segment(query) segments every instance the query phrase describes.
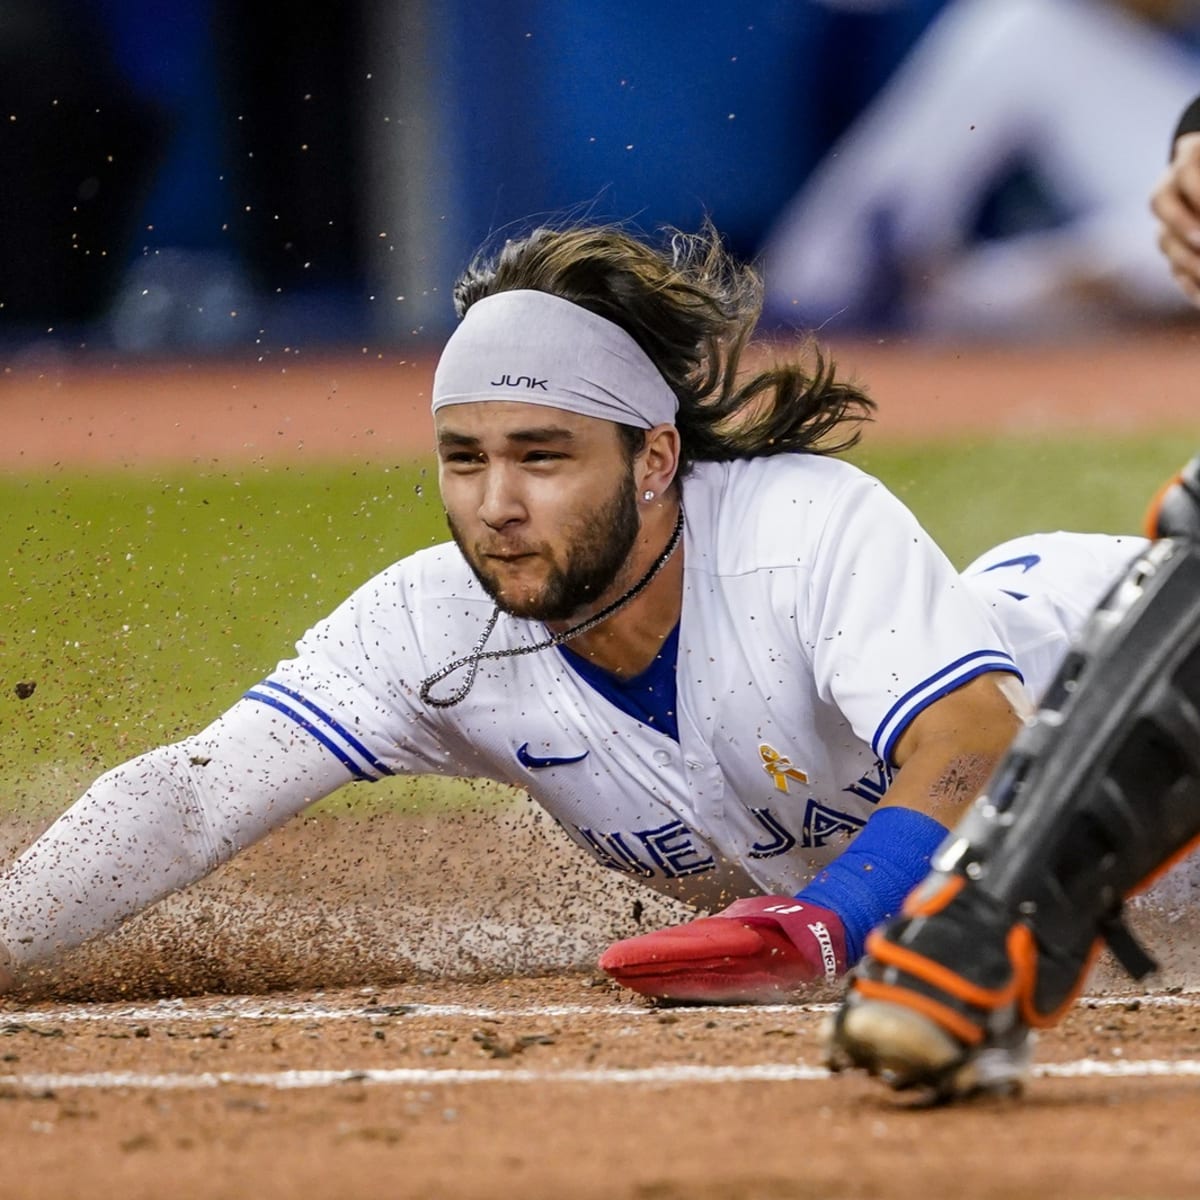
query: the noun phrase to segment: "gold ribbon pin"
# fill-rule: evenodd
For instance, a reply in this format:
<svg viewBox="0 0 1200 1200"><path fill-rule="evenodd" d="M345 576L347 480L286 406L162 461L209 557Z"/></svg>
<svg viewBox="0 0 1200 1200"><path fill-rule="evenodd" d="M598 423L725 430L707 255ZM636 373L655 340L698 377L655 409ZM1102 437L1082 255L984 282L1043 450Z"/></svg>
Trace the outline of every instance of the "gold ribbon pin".
<svg viewBox="0 0 1200 1200"><path fill-rule="evenodd" d="M792 766L790 759L766 744L762 744L759 748L764 770L773 778L777 790L787 793L788 789L788 777L802 783L806 783L808 778L805 773Z"/></svg>

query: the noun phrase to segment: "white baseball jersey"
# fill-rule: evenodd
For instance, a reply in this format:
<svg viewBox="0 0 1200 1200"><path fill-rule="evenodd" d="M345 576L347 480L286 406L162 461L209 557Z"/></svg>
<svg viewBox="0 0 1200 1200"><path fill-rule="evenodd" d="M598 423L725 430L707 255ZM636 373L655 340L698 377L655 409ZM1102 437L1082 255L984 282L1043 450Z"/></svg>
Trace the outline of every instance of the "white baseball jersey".
<svg viewBox="0 0 1200 1200"><path fill-rule="evenodd" d="M890 785L896 741L921 709L982 672L1022 672L1035 694L1045 685L1079 624L1144 541L1095 535L1043 534L1000 546L959 576L909 512L879 482L842 461L811 456L788 456L700 466L684 482L684 583L674 683L677 740L589 682L560 648L483 663L467 698L451 709L429 708L417 695L421 681L474 648L493 608L453 543L418 552L371 579L298 643L298 651L206 730L107 772L0 879L0 938L18 963L34 961L116 925L139 909L196 879L312 802L348 782L402 773L436 773L490 778L527 789L579 845L605 865L701 905L717 904L748 892L794 893L865 823ZM488 648L515 648L545 639L541 623L501 616ZM434 691L444 696L462 681L455 675Z"/></svg>
<svg viewBox="0 0 1200 1200"><path fill-rule="evenodd" d="M381 573L299 643L300 653L247 695L319 737L357 777L427 771L485 777L528 789L577 843L606 865L669 892L702 901L749 890L793 893L864 824L890 784L893 746L912 718L928 704L982 672L1021 670L1005 632L1010 620L1041 686L1049 658L1057 662L1069 633L1134 547L1121 550L1116 568L1107 562L1069 617L1038 600L1036 618L1000 586L1003 571L992 573L1003 611L983 605L907 511L879 482L841 461L805 455L701 466L684 483L684 589L676 674L678 740L625 711L586 680L558 649L484 663L466 700L449 709L428 709L415 694L421 680L472 648L492 607L452 543L418 553ZM488 649L513 648L546 638L541 624L502 616ZM462 677L450 677L435 694L451 691Z"/></svg>

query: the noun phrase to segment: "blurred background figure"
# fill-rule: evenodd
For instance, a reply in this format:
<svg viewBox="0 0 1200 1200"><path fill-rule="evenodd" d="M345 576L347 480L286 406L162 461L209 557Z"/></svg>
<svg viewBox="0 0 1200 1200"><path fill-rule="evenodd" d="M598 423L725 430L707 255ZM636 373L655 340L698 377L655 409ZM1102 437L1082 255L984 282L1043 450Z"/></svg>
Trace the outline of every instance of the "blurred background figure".
<svg viewBox="0 0 1200 1200"><path fill-rule="evenodd" d="M22 355L33 347L135 355L279 353L322 346L374 347L441 338L454 321L447 285L483 242L564 215L693 228L709 213L738 254L752 255L776 213L906 54L945 0L741 0L608 1L351 0L335 6L296 0L285 11L231 0L11 0L0 13L0 143L8 165L0 256L0 348Z"/></svg>
<svg viewBox="0 0 1200 1200"><path fill-rule="evenodd" d="M1048 337L1175 315L1185 304L1161 264L1146 200L1164 165L1165 145L1146 131L1170 128L1200 82L1200 60L1193 40L1199 7L1194 0L952 0L886 87L844 135L780 217L764 244L769 316L780 323L831 330L897 329L920 335Z"/></svg>
<svg viewBox="0 0 1200 1200"><path fill-rule="evenodd" d="M135 356L292 354L328 346L362 353L440 341L454 322L447 284L481 246L564 217L694 229L708 215L740 258L764 251L774 320L790 326L1048 334L1118 316L1169 313L1178 300L1157 263L1145 197L1166 153L1144 130L1167 127L1200 78L1200 57L1175 27L1200 0L741 0L505 0L351 0L339 5L293 0L286 12L232 0L14 0L0 7L0 147L7 163L0 245L0 352L36 358L42 348Z"/></svg>
<svg viewBox="0 0 1200 1200"><path fill-rule="evenodd" d="M298 0L283 19L272 7L223 0L12 0L0 10L0 150L5 158L3 221L0 225L0 334L18 352L98 348L133 355L231 351L240 347L352 341L368 329L369 291L365 263L363 94L368 85L365 4L319 5Z"/></svg>
<svg viewBox="0 0 1200 1200"><path fill-rule="evenodd" d="M359 127L368 279L374 332L391 337L438 337L453 324L447 284L482 245L564 217L626 222L647 232L665 224L694 230L708 214L736 254L752 256L771 221L843 130L884 83L946 0L658 0L511 0L483 5L474 0L408 1L400 4L367 3Z"/></svg>
<svg viewBox="0 0 1200 1200"><path fill-rule="evenodd" d="M37 0L7 0L0 8L0 153L4 167L0 185L0 319L9 325L41 326L92 321L104 312L124 265L138 212L167 142L164 115L136 91L121 74L108 47L102 22L87 7Z"/></svg>
<svg viewBox="0 0 1200 1200"><path fill-rule="evenodd" d="M272 7L229 0L175 0L169 7L151 0L76 0L102 20L117 67L130 86L160 113L167 128L164 152L148 193L137 206L137 235L105 329L117 351L138 353L191 349L223 352L240 345L336 342L360 338L367 316L364 215L358 199L364 179L361 102L367 85L365 4L349 2L333 6L298 1L283 20Z"/></svg>

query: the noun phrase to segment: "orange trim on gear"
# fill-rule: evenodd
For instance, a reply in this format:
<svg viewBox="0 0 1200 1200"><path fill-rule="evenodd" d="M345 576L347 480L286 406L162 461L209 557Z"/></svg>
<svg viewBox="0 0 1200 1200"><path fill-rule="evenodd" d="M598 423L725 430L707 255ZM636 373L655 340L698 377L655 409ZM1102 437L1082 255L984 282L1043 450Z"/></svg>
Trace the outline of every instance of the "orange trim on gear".
<svg viewBox="0 0 1200 1200"><path fill-rule="evenodd" d="M1169 479L1160 487L1152 498L1143 516L1142 531L1144 536L1153 541L1159 538L1157 527L1163 501L1168 491L1184 480L1181 471Z"/></svg>
<svg viewBox="0 0 1200 1200"><path fill-rule="evenodd" d="M952 875L926 899L918 898L924 887L919 886L907 895L902 907L902 914L907 917L930 917L945 908L961 890L966 881L964 876Z"/></svg>
<svg viewBox="0 0 1200 1200"><path fill-rule="evenodd" d="M1076 982L1063 1002L1052 1012L1043 1015L1036 1010L1033 1003L1033 990L1036 979L1036 948L1031 931L1023 926L1014 927L1013 934L1022 931L1024 944L1020 947L1010 946L1010 957L1015 963L1021 961L1029 972L1029 987L1021 996L1020 1005L1022 1016L1032 1027L1047 1028L1057 1023L1078 997L1103 944L1103 938L1098 938L1093 942ZM1200 835L1197 835L1161 864L1125 895L1130 896L1144 890L1200 845Z"/></svg>
<svg viewBox="0 0 1200 1200"><path fill-rule="evenodd" d="M1185 857L1200 844L1200 834L1190 841L1156 868L1147 876L1127 892L1125 896L1131 896L1146 889L1156 881L1167 871Z"/></svg>
<svg viewBox="0 0 1200 1200"><path fill-rule="evenodd" d="M864 978L854 980L853 989L865 997L897 1004L922 1014L969 1046L979 1045L984 1039L983 1031L954 1010L932 999L905 989Z"/></svg>
<svg viewBox="0 0 1200 1200"><path fill-rule="evenodd" d="M1048 1028L1058 1023L1066 1012L1074 1003L1081 991L1102 945L1102 939L1098 938L1093 942L1074 984L1061 1004L1051 1012L1043 1014L1034 1008L1033 993L1037 976L1037 950L1032 930L1022 924L1014 927L1009 940L1009 953L1012 960L1018 967L1018 974L1024 973L1027 979L1027 986L1021 992L1019 1004L1021 1015L1030 1026L1037 1028ZM1013 944L1019 939L1021 945Z"/></svg>
<svg viewBox="0 0 1200 1200"><path fill-rule="evenodd" d="M1020 984L1019 974L1015 972L1010 984L998 989L988 989L972 984L950 969L922 955L889 942L879 931L874 931L867 937L866 952L878 962L898 968L935 987L953 997L979 1008L994 1009L1011 1002L1016 998Z"/></svg>

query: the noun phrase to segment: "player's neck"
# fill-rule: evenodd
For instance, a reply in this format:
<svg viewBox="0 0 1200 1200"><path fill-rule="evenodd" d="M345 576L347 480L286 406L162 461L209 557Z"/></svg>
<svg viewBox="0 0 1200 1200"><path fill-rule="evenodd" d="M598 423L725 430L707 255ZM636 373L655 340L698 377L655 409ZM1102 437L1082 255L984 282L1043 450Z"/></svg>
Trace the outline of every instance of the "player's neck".
<svg viewBox="0 0 1200 1200"><path fill-rule="evenodd" d="M631 677L644 671L660 652L663 643L679 620L682 602L684 548L682 542L641 594L603 623L571 640L569 644L572 651L603 669L621 677ZM598 612L639 581L669 543L678 513L678 507L664 506L657 519L646 523L628 563L620 578L595 607ZM556 633L575 624L585 613L568 622L548 626Z"/></svg>

